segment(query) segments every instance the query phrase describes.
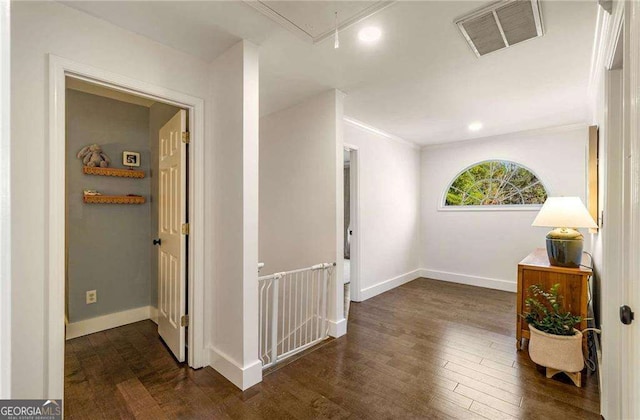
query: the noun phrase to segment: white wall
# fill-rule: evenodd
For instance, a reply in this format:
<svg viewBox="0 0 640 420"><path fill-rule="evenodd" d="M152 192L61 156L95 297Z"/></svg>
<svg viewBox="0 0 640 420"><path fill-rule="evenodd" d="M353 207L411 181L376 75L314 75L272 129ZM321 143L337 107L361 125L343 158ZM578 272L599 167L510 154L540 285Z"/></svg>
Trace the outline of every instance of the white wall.
<svg viewBox="0 0 640 420"><path fill-rule="evenodd" d="M335 186L333 174L334 163L336 111L333 91L327 91L293 107L260 118L260 190L259 259L266 264L261 271L263 275L306 267L323 262L334 262L336 254L335 227L337 222L335 215Z"/></svg>
<svg viewBox="0 0 640 420"><path fill-rule="evenodd" d="M601 79L597 84L597 88L595 108L592 113L593 124L598 126L598 208L601 213L605 208L605 200L607 196L607 175L609 171L608 164L608 151L617 144L622 145L621 139L622 111L622 97L617 97L617 101L610 101L609 98L616 98L615 94L621 93L622 87L622 70L605 71ZM602 316L602 281L604 257L604 246L606 234L609 233L609 223L605 229L600 220L598 220L599 227L598 231L590 234L591 244L590 252L593 259L594 274L591 284L594 294L592 302L594 311L596 327L601 328ZM615 89L607 89L605 85L613 87Z"/></svg>
<svg viewBox="0 0 640 420"><path fill-rule="evenodd" d="M204 99L208 114L205 121L206 155L205 199L206 236L204 245L207 263L205 274L205 307L210 308L216 292L210 284L218 276L224 276L228 289L218 290L224 294L216 303L228 302L236 306L233 318L216 320L227 330L219 329L217 336L213 336L212 313L208 313L204 327L208 344L216 346L216 340L226 340L227 331L235 341L229 353L239 363L235 370L240 372L250 358L257 360L257 300L254 296L257 258L257 91L257 52L248 46L233 47L242 52L242 67L210 64L55 2L15 2L12 8L12 49L11 62L12 78L11 223L14 230L22 233L11 240L12 262L12 398L61 398L47 391L48 350L46 346L48 318L48 256L47 241L49 201L48 192L48 53L54 54L90 66ZM217 150L228 152L220 162L227 160L234 165L234 177L212 173L217 161L210 155ZM240 223L233 222L233 231L215 223L226 222L224 216L215 216L215 211L226 213L225 202L235 211L240 210ZM223 248L240 236L242 256L225 265ZM210 100L212 78L218 81L230 80L229 89L215 90L215 103ZM214 231L218 242L214 248ZM224 194L215 200L213 194ZM215 140L217 149L211 144Z"/></svg>
<svg viewBox="0 0 640 420"><path fill-rule="evenodd" d="M243 390L261 381L262 365L258 358L258 305L257 282L258 245L258 48L247 42L240 42L216 59L211 66L212 81L211 88L210 128L214 141L206 146L214 158L206 168L206 179L213 179L212 194L208 194L209 204L213 210L213 225L209 226L208 236L214 239L213 248L213 260L206 262L205 273L213 273L213 284L206 292L212 304L206 306L206 319L213 319L213 325L207 330L208 336L207 341L211 356L211 365Z"/></svg>
<svg viewBox="0 0 640 420"><path fill-rule="evenodd" d="M459 282L504 290L515 291L517 279L517 264L535 248L545 246L546 228L530 227L538 211L443 211L439 209L445 191L457 174L467 167L484 160L499 159L514 161L533 171L545 185L550 196L578 196L585 200L587 126L581 127L564 127L511 134L470 141L422 148L422 222L421 231L423 248L421 258L424 277ZM589 249L588 238L585 231L585 249Z"/></svg>
<svg viewBox="0 0 640 420"><path fill-rule="evenodd" d="M341 284L342 262L343 245L342 240L342 186L343 179L342 156L342 125L343 94L335 90L329 90L287 109L263 117L260 121L260 189L259 258L265 265L261 271L261 275L307 267L324 262L336 262L337 283ZM330 329L333 335L340 335L345 331L342 313L342 288L335 287L333 292ZM341 331L336 330L339 322Z"/></svg>
<svg viewBox="0 0 640 420"><path fill-rule="evenodd" d="M420 149L382 136L357 126L347 123L345 127L345 144L357 147L359 175L359 196L360 218L359 234L360 252L359 260L360 270L360 299L364 300L418 277L420 264ZM351 198L353 204L355 197Z"/></svg>

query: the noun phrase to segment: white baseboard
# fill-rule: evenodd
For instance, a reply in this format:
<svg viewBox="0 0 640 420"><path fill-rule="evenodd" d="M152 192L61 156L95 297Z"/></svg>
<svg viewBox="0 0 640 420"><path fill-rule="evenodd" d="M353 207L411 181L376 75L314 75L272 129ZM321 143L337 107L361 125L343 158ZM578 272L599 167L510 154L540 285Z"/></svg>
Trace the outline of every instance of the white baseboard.
<svg viewBox="0 0 640 420"><path fill-rule="evenodd" d="M88 319L76 322L70 323L66 326L66 339L68 340L97 332L121 326L151 318L151 305L137 308Z"/></svg>
<svg viewBox="0 0 640 420"><path fill-rule="evenodd" d="M208 347L209 355L209 359L211 367L221 374L236 386L243 391L262 381L262 364L260 360L255 361L243 368L228 356L219 350L210 346Z"/></svg>
<svg viewBox="0 0 640 420"><path fill-rule="evenodd" d="M158 310L156 307L152 306L150 306L150 318L157 326L158 322Z"/></svg>
<svg viewBox="0 0 640 420"><path fill-rule="evenodd" d="M381 282L375 285L371 286L361 290L360 295L360 301L363 301L397 287L401 285L416 279L421 276L421 272L420 268L393 278Z"/></svg>
<svg viewBox="0 0 640 420"><path fill-rule="evenodd" d="M517 283L511 281L475 276L428 269L422 269L420 272L420 277L443 281L475 286L511 292L516 292L517 287Z"/></svg>
<svg viewBox="0 0 640 420"><path fill-rule="evenodd" d="M340 337L346 334L347 328L347 320L344 318L338 321L328 321L329 331L328 330L329 336L336 338Z"/></svg>

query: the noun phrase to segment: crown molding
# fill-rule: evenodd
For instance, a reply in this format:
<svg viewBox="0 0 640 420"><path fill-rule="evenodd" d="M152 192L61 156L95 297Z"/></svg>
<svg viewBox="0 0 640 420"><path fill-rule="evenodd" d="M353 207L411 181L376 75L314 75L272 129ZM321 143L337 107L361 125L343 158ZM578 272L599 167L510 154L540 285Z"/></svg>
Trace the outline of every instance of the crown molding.
<svg viewBox="0 0 640 420"><path fill-rule="evenodd" d="M415 143L392 134L382 130L370 125L351 117L345 116L343 119L344 122L349 124L355 127L376 135L398 142L406 146L416 149L420 149L421 146Z"/></svg>
<svg viewBox="0 0 640 420"><path fill-rule="evenodd" d="M514 136L525 137L529 137L544 134L560 133L563 132L574 131L582 129L586 130L590 125L586 123L576 123L566 125L546 127L534 129L519 131L473 138L442 143L429 144L421 146L421 150L440 148L454 146L460 146L469 143L474 143L479 141L508 139Z"/></svg>

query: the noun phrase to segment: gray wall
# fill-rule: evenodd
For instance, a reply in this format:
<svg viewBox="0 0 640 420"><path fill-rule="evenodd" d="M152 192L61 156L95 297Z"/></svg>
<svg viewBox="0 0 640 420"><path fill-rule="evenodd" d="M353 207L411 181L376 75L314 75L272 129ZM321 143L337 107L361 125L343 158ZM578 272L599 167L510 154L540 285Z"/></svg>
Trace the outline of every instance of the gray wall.
<svg viewBox="0 0 640 420"><path fill-rule="evenodd" d="M163 103L154 103L149 110L149 145L151 152L151 159L152 164L150 180L150 231L154 237L157 237L158 225L158 190L159 186L157 174L158 174L159 150L158 144L159 138L159 131L180 109ZM150 297L151 306L157 307L157 303L158 299L157 295L158 251L157 247L150 243L150 276L151 280Z"/></svg>
<svg viewBox="0 0 640 420"><path fill-rule="evenodd" d="M151 240L150 221L150 204L132 205L84 204L82 200L83 189L95 189L104 194L138 194L149 198L150 178L132 179L86 175L82 173L82 162L76 158L77 152L86 144L99 143L112 161L111 167L122 167L122 150L141 152L141 169L148 173L150 166L149 132L150 112L148 108L67 89L66 130L67 150L66 154L67 198L67 244L68 264L67 268L68 314L70 323L107 314L149 305L151 301L150 289L157 284L151 281L149 254L149 244ZM97 303L85 305L85 291L97 289Z"/></svg>

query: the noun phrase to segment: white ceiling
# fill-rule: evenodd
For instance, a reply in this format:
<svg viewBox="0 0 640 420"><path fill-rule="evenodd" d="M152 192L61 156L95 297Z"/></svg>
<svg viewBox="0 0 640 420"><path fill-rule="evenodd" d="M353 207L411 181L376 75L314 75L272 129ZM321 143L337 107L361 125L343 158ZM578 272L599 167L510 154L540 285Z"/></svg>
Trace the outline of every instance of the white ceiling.
<svg viewBox="0 0 640 420"><path fill-rule="evenodd" d="M245 1L265 15L306 40L313 43L319 42L334 34L336 29L342 30L372 15L394 3L394 1L332 1L328 0L318 1L266 1Z"/></svg>
<svg viewBox="0 0 640 420"><path fill-rule="evenodd" d="M242 1L95 1L88 1L61 1L66 5L107 21L128 30L150 38L158 42L201 58L209 62L245 37L260 45L268 37L273 30L285 30Z"/></svg>
<svg viewBox="0 0 640 420"><path fill-rule="evenodd" d="M315 44L305 41L248 5L240 1L166 2L67 2L68 5L175 48L209 61L244 37L260 46L260 103L262 116L283 109L325 89L336 88L346 93L345 114L358 120L417 144L434 144L531 129L588 121L587 88L597 6L596 1L541 1L545 35L476 59L453 21L486 3L470 1L417 1L399 2L340 32L340 49L334 50L332 39ZM289 14L288 18L303 26L313 21L326 26L326 17L316 17L318 9L327 12L326 5L318 2L276 2L273 7ZM366 25L377 25L384 33L377 45L362 45L357 38L357 31ZM485 127L477 132L468 132L467 125L480 120Z"/></svg>

